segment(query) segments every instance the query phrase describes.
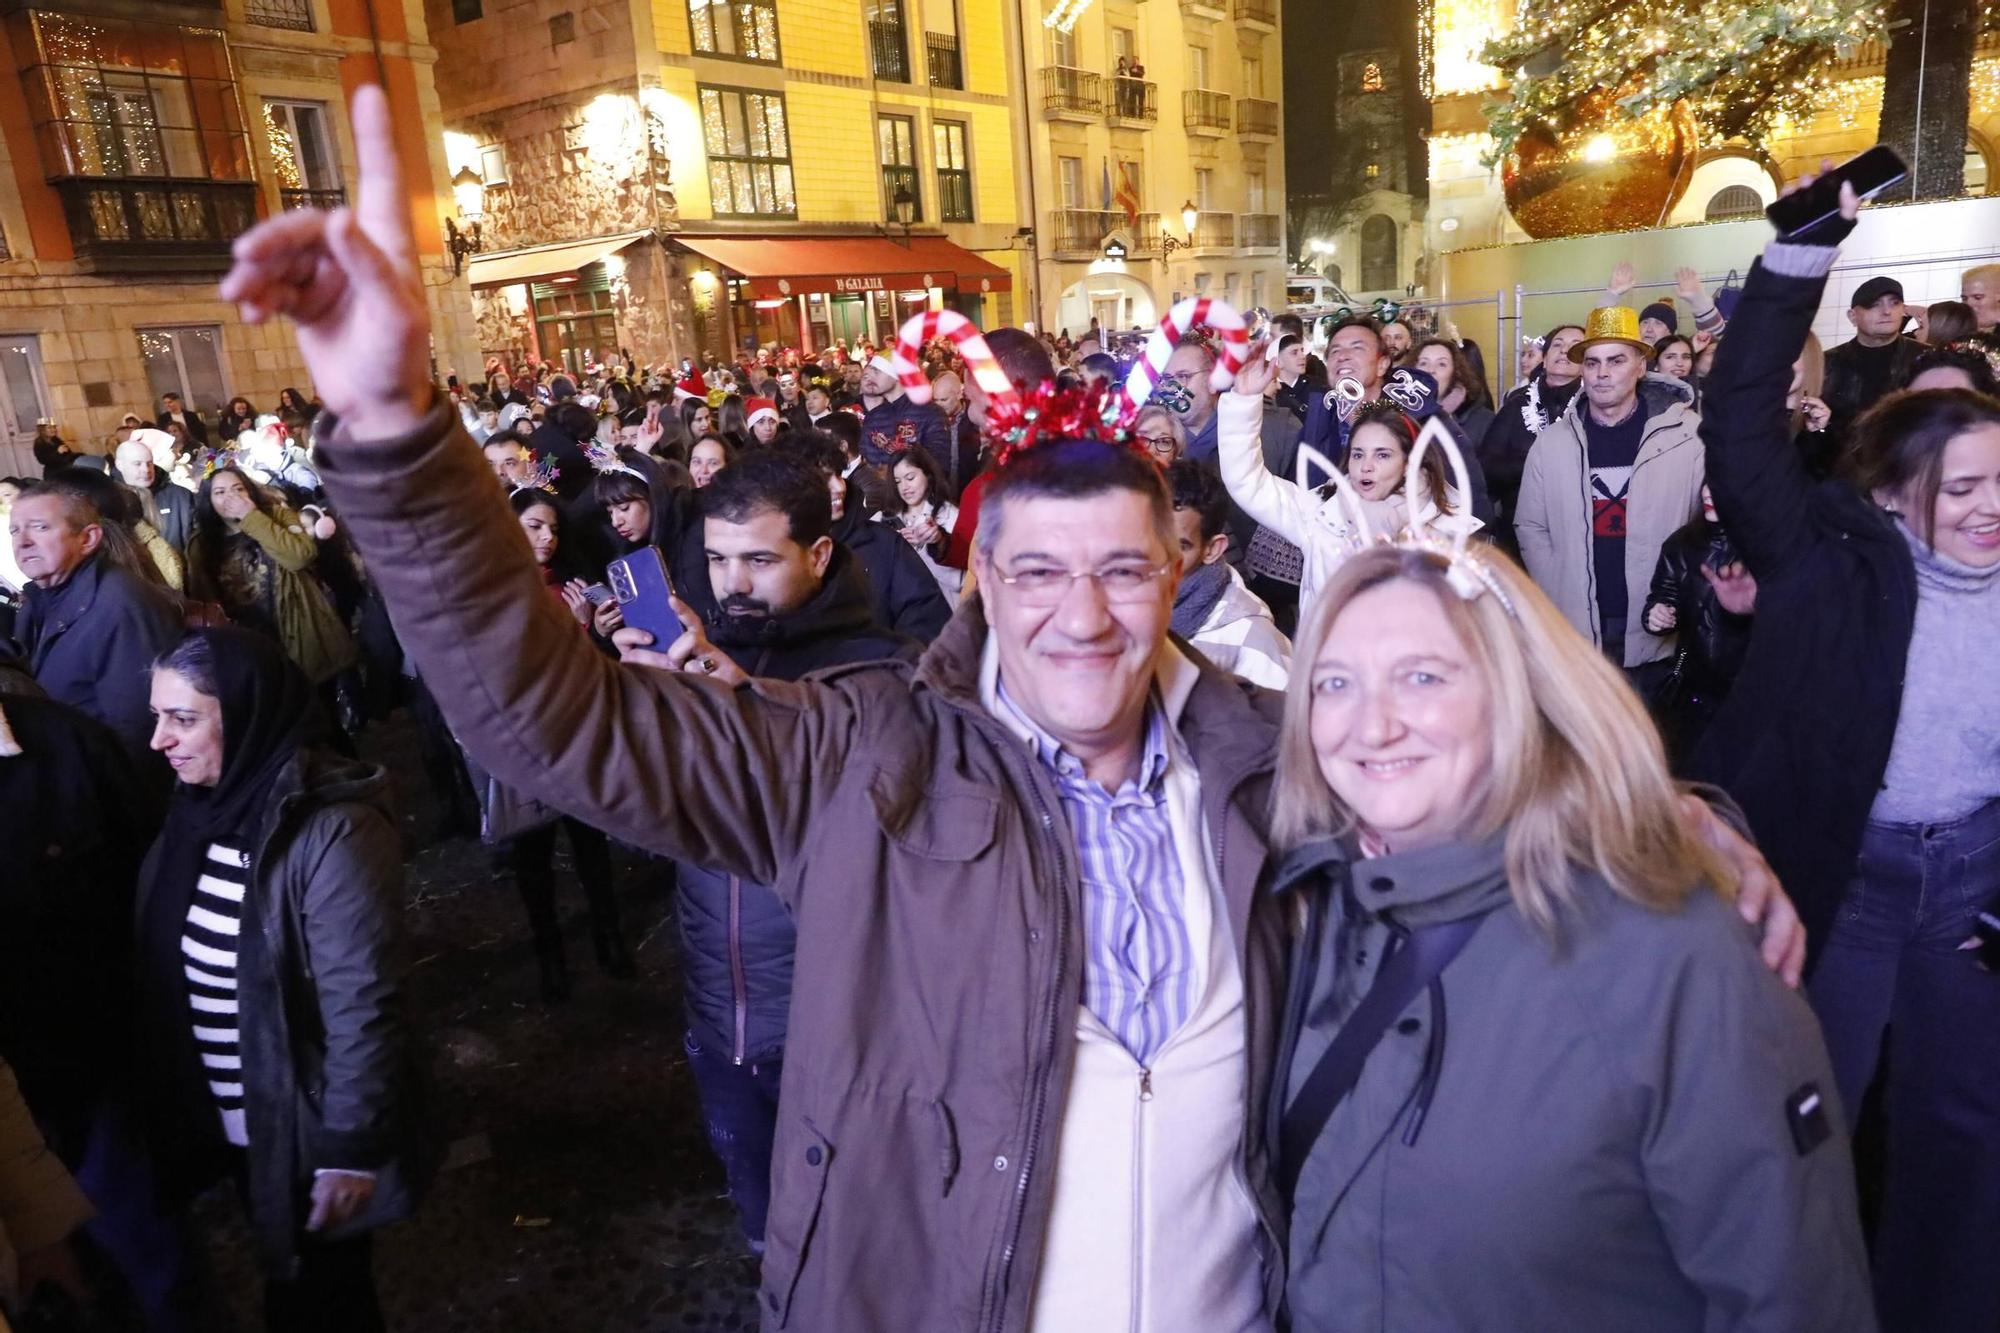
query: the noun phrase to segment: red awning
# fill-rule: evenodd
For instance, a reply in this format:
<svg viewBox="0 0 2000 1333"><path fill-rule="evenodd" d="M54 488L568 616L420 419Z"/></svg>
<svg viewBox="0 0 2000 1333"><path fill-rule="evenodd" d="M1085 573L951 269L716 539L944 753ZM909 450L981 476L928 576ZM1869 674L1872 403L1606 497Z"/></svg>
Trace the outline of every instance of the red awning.
<svg viewBox="0 0 2000 1333"><path fill-rule="evenodd" d="M1008 291L1011 285L1008 271L941 237L912 236L907 243L884 237L719 237L675 235L674 241L748 280L748 295L759 300L809 293L856 293L938 287L978 293Z"/></svg>

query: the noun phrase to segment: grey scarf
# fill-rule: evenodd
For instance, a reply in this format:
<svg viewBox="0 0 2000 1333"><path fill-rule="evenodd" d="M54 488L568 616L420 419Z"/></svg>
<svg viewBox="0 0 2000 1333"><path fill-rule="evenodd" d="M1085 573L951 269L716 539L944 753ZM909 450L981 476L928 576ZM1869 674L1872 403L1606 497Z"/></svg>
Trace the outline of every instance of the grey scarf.
<svg viewBox="0 0 2000 1333"><path fill-rule="evenodd" d="M1230 573L1226 563L1218 562L1200 566L1192 573L1183 578L1176 596L1171 623L1171 630L1185 639L1191 639L1201 627L1229 586Z"/></svg>

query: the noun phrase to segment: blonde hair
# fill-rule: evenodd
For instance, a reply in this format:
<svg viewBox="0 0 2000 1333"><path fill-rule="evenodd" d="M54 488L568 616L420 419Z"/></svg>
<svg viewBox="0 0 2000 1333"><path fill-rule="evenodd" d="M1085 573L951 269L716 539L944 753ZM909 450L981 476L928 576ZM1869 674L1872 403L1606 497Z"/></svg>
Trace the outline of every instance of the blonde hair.
<svg viewBox="0 0 2000 1333"><path fill-rule="evenodd" d="M1621 673L1577 633L1516 565L1496 553L1481 554L1512 611L1492 591L1467 602L1448 583L1449 561L1435 552L1378 546L1347 559L1323 587L1300 629L1280 737L1272 832L1280 847L1354 830L1356 821L1325 780L1311 739L1314 663L1336 619L1358 596L1391 583L1407 584L1409 595L1433 595L1487 686L1493 759L1474 801L1466 837L1483 838L1504 831L1506 869L1514 902L1522 914L1554 937L1562 915L1578 905L1576 869L1596 871L1620 897L1654 910L1673 911L1704 882L1727 896L1736 886L1724 863L1684 827L1679 801L1657 732Z"/></svg>

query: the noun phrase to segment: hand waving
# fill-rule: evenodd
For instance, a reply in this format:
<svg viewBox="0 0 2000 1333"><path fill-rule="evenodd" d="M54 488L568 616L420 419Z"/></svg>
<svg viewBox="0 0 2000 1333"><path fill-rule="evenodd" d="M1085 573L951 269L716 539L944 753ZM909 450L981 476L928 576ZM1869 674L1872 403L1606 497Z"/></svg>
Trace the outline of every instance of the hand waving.
<svg viewBox="0 0 2000 1333"><path fill-rule="evenodd" d="M352 114L359 182L354 208L289 211L261 223L234 242L234 266L221 284L221 296L237 305L244 322L257 325L281 314L293 319L300 348L324 403L357 439L387 439L414 429L433 401L428 365L429 324L387 99L379 88L365 85L352 96Z"/></svg>
<svg viewBox="0 0 2000 1333"><path fill-rule="evenodd" d="M1736 615L1754 615L1757 592L1756 579L1741 562L1731 562L1719 570L1707 565L1702 565L1702 573L1714 590L1718 600L1725 610Z"/></svg>
<svg viewBox="0 0 2000 1333"><path fill-rule="evenodd" d="M1632 290L1636 282L1636 268L1630 260L1617 263L1612 270L1606 290L1616 296L1621 298Z"/></svg>
<svg viewBox="0 0 2000 1333"><path fill-rule="evenodd" d="M1275 362L1266 358L1267 340L1260 340L1250 345L1243 365L1236 374L1233 391L1247 396L1262 397L1276 379L1277 371Z"/></svg>

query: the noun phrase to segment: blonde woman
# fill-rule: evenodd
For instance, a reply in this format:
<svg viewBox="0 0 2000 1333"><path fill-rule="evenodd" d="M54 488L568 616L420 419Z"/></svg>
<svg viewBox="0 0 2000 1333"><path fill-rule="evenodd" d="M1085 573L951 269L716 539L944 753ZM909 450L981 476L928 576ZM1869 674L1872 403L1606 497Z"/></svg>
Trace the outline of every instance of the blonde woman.
<svg viewBox="0 0 2000 1333"><path fill-rule="evenodd" d="M1826 1054L1808 1008L1763 963L1730 900L1731 874L1688 830L1656 736L1634 694L1515 567L1379 547L1348 559L1330 577L1300 634L1280 742L1272 835L1293 853L1275 883L1299 922L1274 1096L1275 1156L1292 1201L1288 1297L1294 1329L1616 1329L1623 1333L1767 1329L1865 1333L1874 1327L1847 1148Z"/></svg>

